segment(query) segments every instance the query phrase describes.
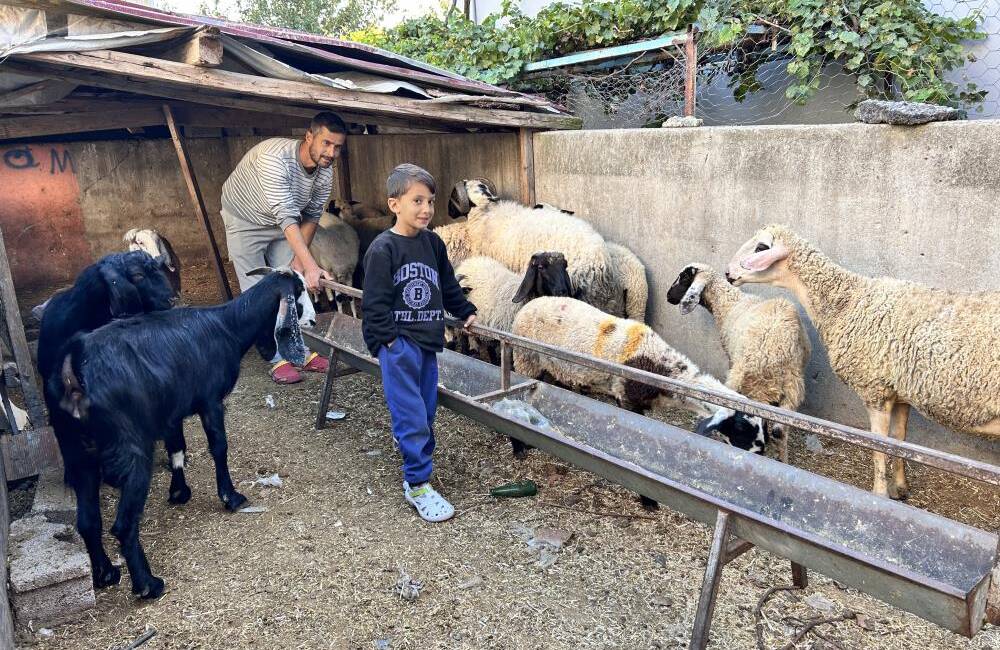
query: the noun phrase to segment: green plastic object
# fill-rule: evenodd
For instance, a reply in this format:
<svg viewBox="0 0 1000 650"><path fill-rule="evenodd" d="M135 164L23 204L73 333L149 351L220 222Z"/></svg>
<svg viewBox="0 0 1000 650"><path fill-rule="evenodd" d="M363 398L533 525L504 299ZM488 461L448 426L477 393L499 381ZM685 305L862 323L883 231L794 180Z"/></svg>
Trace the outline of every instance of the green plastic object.
<svg viewBox="0 0 1000 650"><path fill-rule="evenodd" d="M537 486L532 480L523 480L499 486L490 490L491 495L498 498L517 498L537 495Z"/></svg>

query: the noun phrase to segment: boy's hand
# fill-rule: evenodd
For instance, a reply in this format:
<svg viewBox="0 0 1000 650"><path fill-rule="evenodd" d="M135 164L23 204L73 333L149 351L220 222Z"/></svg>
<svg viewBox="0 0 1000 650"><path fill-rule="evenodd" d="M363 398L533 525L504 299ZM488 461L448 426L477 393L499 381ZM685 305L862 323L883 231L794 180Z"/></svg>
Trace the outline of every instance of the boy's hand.
<svg viewBox="0 0 1000 650"><path fill-rule="evenodd" d="M463 329L467 330L473 325L477 318L477 314L472 314L465 320L463 325Z"/></svg>

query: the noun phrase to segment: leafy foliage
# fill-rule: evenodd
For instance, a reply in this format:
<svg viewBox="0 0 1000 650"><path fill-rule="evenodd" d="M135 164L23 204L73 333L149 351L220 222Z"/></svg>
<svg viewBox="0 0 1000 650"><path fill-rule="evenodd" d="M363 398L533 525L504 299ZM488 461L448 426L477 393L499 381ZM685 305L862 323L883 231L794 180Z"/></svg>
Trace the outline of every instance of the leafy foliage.
<svg viewBox="0 0 1000 650"><path fill-rule="evenodd" d="M300 30L312 33L337 37L343 37L349 33L376 25L387 12L395 8L398 0L238 0L239 20L250 23ZM202 1L200 11L205 14L221 15L219 0Z"/></svg>

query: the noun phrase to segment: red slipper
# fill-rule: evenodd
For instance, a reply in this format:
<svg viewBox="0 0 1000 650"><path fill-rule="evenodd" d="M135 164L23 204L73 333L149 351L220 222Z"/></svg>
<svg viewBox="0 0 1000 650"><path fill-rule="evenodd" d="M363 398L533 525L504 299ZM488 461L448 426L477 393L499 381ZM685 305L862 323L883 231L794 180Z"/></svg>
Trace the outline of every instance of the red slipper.
<svg viewBox="0 0 1000 650"><path fill-rule="evenodd" d="M309 372L327 373L329 367L329 363L328 359L319 355L313 351L307 359L302 369Z"/></svg>
<svg viewBox="0 0 1000 650"><path fill-rule="evenodd" d="M283 360L274 366L271 370L270 374L274 382L280 384L294 384L302 381L303 377L290 362Z"/></svg>

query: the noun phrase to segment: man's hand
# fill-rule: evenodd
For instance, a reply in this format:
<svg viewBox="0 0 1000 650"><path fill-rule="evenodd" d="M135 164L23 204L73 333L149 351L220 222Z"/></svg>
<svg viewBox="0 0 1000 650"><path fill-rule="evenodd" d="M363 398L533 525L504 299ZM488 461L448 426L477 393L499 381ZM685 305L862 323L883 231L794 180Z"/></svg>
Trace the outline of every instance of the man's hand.
<svg viewBox="0 0 1000 650"><path fill-rule="evenodd" d="M468 330L473 324L477 318L477 314L472 314L465 320L463 325L463 329Z"/></svg>
<svg viewBox="0 0 1000 650"><path fill-rule="evenodd" d="M320 277L328 280L332 279L329 273L318 266L313 266L304 272L304 275L307 289L313 292L317 292L320 288L319 283Z"/></svg>

